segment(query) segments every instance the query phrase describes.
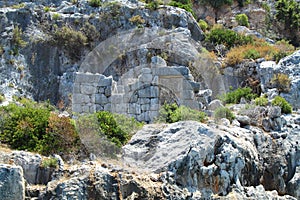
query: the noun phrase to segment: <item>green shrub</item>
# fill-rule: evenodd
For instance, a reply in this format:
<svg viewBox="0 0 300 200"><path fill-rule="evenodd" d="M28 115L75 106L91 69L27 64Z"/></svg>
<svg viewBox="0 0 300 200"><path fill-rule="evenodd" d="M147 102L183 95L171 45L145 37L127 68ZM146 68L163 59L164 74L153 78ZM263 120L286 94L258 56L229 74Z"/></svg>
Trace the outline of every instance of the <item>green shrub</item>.
<svg viewBox="0 0 300 200"><path fill-rule="evenodd" d="M12 8L14 9L18 9L26 7L25 6L25 4L24 3L20 3L20 4L13 5Z"/></svg>
<svg viewBox="0 0 300 200"><path fill-rule="evenodd" d="M235 16L235 18L237 22L240 26L244 26L249 27L249 23L248 18L246 14L239 14Z"/></svg>
<svg viewBox="0 0 300 200"><path fill-rule="evenodd" d="M157 10L159 6L161 3L160 1L154 0L146 0L147 5L145 7L148 9L153 10Z"/></svg>
<svg viewBox="0 0 300 200"><path fill-rule="evenodd" d="M88 2L90 6L95 7L100 7L101 5L101 0L89 0Z"/></svg>
<svg viewBox="0 0 300 200"><path fill-rule="evenodd" d="M225 103L234 103L236 104L240 102L241 98L244 98L249 101L255 98L257 95L252 93L252 89L248 87L244 87L246 88L239 88L233 91L227 93L220 97L221 100Z"/></svg>
<svg viewBox="0 0 300 200"><path fill-rule="evenodd" d="M262 97L255 98L255 104L259 106L267 106L268 102L268 99L266 97L262 96Z"/></svg>
<svg viewBox="0 0 300 200"><path fill-rule="evenodd" d="M107 138L109 140L114 143L119 147L127 143L127 142L133 134L133 132L140 128L143 125L132 118L129 118L125 116L117 115L111 113L107 111L101 111L96 113L96 116L99 124L100 132L104 134Z"/></svg>
<svg viewBox="0 0 300 200"><path fill-rule="evenodd" d="M51 10L51 8L47 6L44 7L44 12L50 12Z"/></svg>
<svg viewBox="0 0 300 200"><path fill-rule="evenodd" d="M168 4L171 6L172 6L184 9L185 10L188 12L189 12L193 15L195 15L193 10L192 8L193 6L191 0L170 0L172 1Z"/></svg>
<svg viewBox="0 0 300 200"><path fill-rule="evenodd" d="M77 60L81 58L81 54L85 45L86 45L87 41L87 37L81 31L77 31L69 27L65 26L61 27L63 28L58 28L53 34L53 43L59 47L62 47L65 51L72 59Z"/></svg>
<svg viewBox="0 0 300 200"><path fill-rule="evenodd" d="M231 30L223 28L213 28L206 36L206 40L216 45L217 44L221 44L225 45L229 49L235 46L239 46L253 43L254 39L250 36L246 36L241 34L239 34Z"/></svg>
<svg viewBox="0 0 300 200"><path fill-rule="evenodd" d="M52 15L52 19L56 21L60 19L61 17L62 16L58 13L55 13Z"/></svg>
<svg viewBox="0 0 300 200"><path fill-rule="evenodd" d="M79 146L78 141L79 143L79 138L77 133L75 129L75 125L74 124L69 117L63 116L59 116L55 113L50 113L50 115L48 119L48 125L42 139L39 144L39 152L45 155L50 155L56 153L68 153L72 151L74 149L75 151L78 146Z"/></svg>
<svg viewBox="0 0 300 200"><path fill-rule="evenodd" d="M292 107L284 98L280 96L276 96L272 101L272 105L275 106L279 106L281 108L281 112L287 114L293 113L292 112Z"/></svg>
<svg viewBox="0 0 300 200"><path fill-rule="evenodd" d="M170 123L172 123L185 120L191 120L203 122L205 120L206 116L206 114L205 113L200 111L194 110L185 106L180 106L180 108L177 104L173 103L174 104L164 104L159 111L160 115L158 119L159 122Z"/></svg>
<svg viewBox="0 0 300 200"><path fill-rule="evenodd" d="M275 74L271 80L270 82L272 85L272 86L277 88L279 92L289 92L290 90L291 81L288 75L281 73L277 74Z"/></svg>
<svg viewBox="0 0 300 200"><path fill-rule="evenodd" d="M43 168L57 168L58 166L58 160L56 158L52 157L50 158L44 158L42 161L40 166Z"/></svg>
<svg viewBox="0 0 300 200"><path fill-rule="evenodd" d="M17 26L13 29L12 40L11 40L13 44L16 48L22 48L26 46L27 45L27 41L26 43L22 38L22 34L23 36L22 30Z"/></svg>
<svg viewBox="0 0 300 200"><path fill-rule="evenodd" d="M247 59L255 59L260 58L260 54L257 50L253 49L250 49L245 52L244 53L244 58Z"/></svg>
<svg viewBox="0 0 300 200"><path fill-rule="evenodd" d="M206 31L208 28L208 24L205 22L207 21L205 21L201 19L200 19L198 23L198 24L200 27L202 31Z"/></svg>
<svg viewBox="0 0 300 200"><path fill-rule="evenodd" d="M234 118L235 120L235 115L233 113L229 108L225 107L220 107L216 109L214 113L215 120L216 119L220 119L225 118L229 120L231 123Z"/></svg>
<svg viewBox="0 0 300 200"><path fill-rule="evenodd" d="M1 103L5 100L5 96L2 94L0 94L0 103Z"/></svg>
<svg viewBox="0 0 300 200"><path fill-rule="evenodd" d="M39 151L39 143L42 139L48 125L48 119L50 115L50 110L49 108L36 103L30 102L23 102L23 106L19 106L12 103L7 106L1 107L0 111L1 115L0 130L0 141L9 144L13 149L35 151Z"/></svg>

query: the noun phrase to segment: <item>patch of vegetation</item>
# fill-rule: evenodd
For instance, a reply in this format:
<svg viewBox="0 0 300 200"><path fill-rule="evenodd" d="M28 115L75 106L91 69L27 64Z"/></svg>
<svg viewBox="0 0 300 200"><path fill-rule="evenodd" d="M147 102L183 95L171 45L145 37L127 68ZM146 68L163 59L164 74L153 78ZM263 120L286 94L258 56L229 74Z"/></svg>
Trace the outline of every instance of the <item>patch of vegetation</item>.
<svg viewBox="0 0 300 200"><path fill-rule="evenodd" d="M22 34L23 36L22 30L17 26L13 29L11 42L13 46L12 52L13 50L13 55L18 55L19 51L19 48L24 48L27 44L27 42L22 39Z"/></svg>
<svg viewBox="0 0 300 200"><path fill-rule="evenodd" d="M251 3L251 0L237 0L238 2L239 7L244 7L246 5Z"/></svg>
<svg viewBox="0 0 300 200"><path fill-rule="evenodd" d="M225 118L229 120L231 122L235 119L235 115L234 114L229 108L225 107L221 107L217 108L214 112L214 115L215 119L220 119Z"/></svg>
<svg viewBox="0 0 300 200"><path fill-rule="evenodd" d="M58 115L51 112L55 109L48 103L37 103L22 98L19 102L21 106L14 103L4 106L0 108L0 142L10 145L11 148L19 150L25 150L37 152L46 155L54 153L67 153L77 148L78 137L75 131L74 125L69 118L56 116Z"/></svg>
<svg viewBox="0 0 300 200"><path fill-rule="evenodd" d="M44 12L50 12L51 10L51 8L47 6L44 7Z"/></svg>
<svg viewBox="0 0 300 200"><path fill-rule="evenodd" d="M140 15L136 15L132 17L128 20L133 24L137 25L141 25L145 23L145 21Z"/></svg>
<svg viewBox="0 0 300 200"><path fill-rule="evenodd" d="M232 103L236 104L240 102L241 98L245 98L245 100L249 101L257 97L257 95L253 93L252 94L252 89L248 87L243 87L245 88L239 88L233 91L227 93L219 97L221 101L223 101L225 103Z"/></svg>
<svg viewBox="0 0 300 200"><path fill-rule="evenodd" d="M162 4L161 1L155 0L146 0L147 5L144 7L151 10L157 10L160 4L161 5Z"/></svg>
<svg viewBox="0 0 300 200"><path fill-rule="evenodd" d="M100 7L101 5L101 0L89 0L88 2L91 7Z"/></svg>
<svg viewBox="0 0 300 200"><path fill-rule="evenodd" d="M2 94L0 94L0 103L1 103L5 100L5 96Z"/></svg>
<svg viewBox="0 0 300 200"><path fill-rule="evenodd" d="M295 45L299 45L299 35L298 35L300 27L300 3L295 0L278 0L275 5L276 11L275 18L284 24L284 30L282 31L289 33L288 37Z"/></svg>
<svg viewBox="0 0 300 200"><path fill-rule="evenodd" d="M20 4L13 5L12 8L15 9L20 9L25 7L25 4L24 3L20 3Z"/></svg>
<svg viewBox="0 0 300 200"><path fill-rule="evenodd" d="M0 45L0 55L1 57L4 53L4 49L2 45Z"/></svg>
<svg viewBox="0 0 300 200"><path fill-rule="evenodd" d="M81 31L77 31L69 27L65 26L61 27L63 28L57 28L53 34L52 35L53 39L53 43L59 47L61 47L68 53L71 58L75 60L79 60L81 58L81 54L87 42L87 37Z"/></svg>
<svg viewBox="0 0 300 200"><path fill-rule="evenodd" d="M200 19L198 23L198 24L200 27L202 31L206 31L208 29L208 25L205 20Z"/></svg>
<svg viewBox="0 0 300 200"><path fill-rule="evenodd" d="M274 46L278 51L275 54L274 52L273 59L277 62L281 61L279 60L291 54L295 51L295 47L291 44L290 45L289 41L283 40L279 40L281 41L277 41Z"/></svg>
<svg viewBox="0 0 300 200"><path fill-rule="evenodd" d="M270 45L263 41L258 40L254 43L236 47L232 48L226 55L226 62L230 65L235 65L242 62L244 58L245 59L250 59L265 58L266 60L270 60L274 59L274 55L279 51L275 46Z"/></svg>
<svg viewBox="0 0 300 200"><path fill-rule="evenodd" d="M93 42L98 41L96 40L100 37L100 33L97 31L96 27L88 22L87 22L85 23L84 23L83 27L80 29L82 33L86 36L87 40L87 41L89 44Z"/></svg>
<svg viewBox="0 0 300 200"><path fill-rule="evenodd" d="M232 47L244 45L248 44L252 44L254 41L254 40L251 36L247 36L240 34L239 34L234 31L221 27L216 27L218 28L213 28L206 36L206 41L208 41L214 44L214 45L221 44L225 45L228 49L232 48Z"/></svg>
<svg viewBox="0 0 300 200"><path fill-rule="evenodd" d="M292 113L292 107L284 98L280 96L276 96L272 101L273 102L271 102L273 106L279 106L281 108L281 112L285 114L289 114Z"/></svg>
<svg viewBox="0 0 300 200"><path fill-rule="evenodd" d="M60 19L61 17L62 16L58 13L55 13L52 15L52 19L56 21Z"/></svg>
<svg viewBox="0 0 300 200"><path fill-rule="evenodd" d="M239 14L235 16L236 22L237 20L238 25L243 26L249 27L249 23L248 18L246 14Z"/></svg>
<svg viewBox="0 0 300 200"><path fill-rule="evenodd" d="M172 1L168 4L171 6L172 6L184 9L185 10L188 12L189 12L193 15L195 15L193 10L192 8L193 6L191 0L170 0Z"/></svg>
<svg viewBox="0 0 300 200"><path fill-rule="evenodd" d="M170 123L172 123L185 120L192 120L197 121L204 122L206 118L206 114L205 113L200 111L194 110L185 106L179 106L175 103L171 104L164 104L159 111L160 115L158 119L159 122Z"/></svg>
<svg viewBox="0 0 300 200"><path fill-rule="evenodd" d="M44 158L42 161L40 166L43 168L57 168L58 166L58 160L56 158L52 157L50 158Z"/></svg>
<svg viewBox="0 0 300 200"><path fill-rule="evenodd" d="M79 145L79 137L75 129L75 125L73 121L68 117L64 116L59 116L55 113L50 113L50 115L48 119L48 125L41 141L40 140L39 149L41 149L38 151L45 155L50 155L59 152L64 153L68 153L76 149Z"/></svg>
<svg viewBox="0 0 300 200"><path fill-rule="evenodd" d="M264 96L256 98L255 99L255 105L260 106L267 106L268 104L268 99Z"/></svg>
<svg viewBox="0 0 300 200"><path fill-rule="evenodd" d="M288 75L281 73L279 73L274 75L270 82L272 86L272 87L276 87L279 92L286 92L286 93L290 91L291 81Z"/></svg>
<svg viewBox="0 0 300 200"><path fill-rule="evenodd" d="M120 147L127 143L128 141L131 137L133 133L133 132L142 127L142 123L137 122L134 118L129 118L125 116L117 115L115 115L107 111L101 111L96 113L96 115L99 125L100 132L106 136L108 140L109 140L114 143L119 147Z"/></svg>

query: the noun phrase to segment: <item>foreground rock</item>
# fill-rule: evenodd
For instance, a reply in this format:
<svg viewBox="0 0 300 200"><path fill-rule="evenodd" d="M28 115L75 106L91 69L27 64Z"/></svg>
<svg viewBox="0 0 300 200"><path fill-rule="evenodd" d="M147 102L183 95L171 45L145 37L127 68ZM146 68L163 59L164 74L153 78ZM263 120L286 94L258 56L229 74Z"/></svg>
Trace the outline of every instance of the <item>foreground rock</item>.
<svg viewBox="0 0 300 200"><path fill-rule="evenodd" d="M273 134L266 134L260 129L252 127L245 129L237 127L218 127L214 125L210 127L204 124L189 121L191 122L180 122L169 125L151 125L147 126L133 137L129 144L123 148L125 162L138 168L164 174L166 196L170 198L177 198L170 188L176 186L187 193L181 198L191 197L197 193L203 198L210 198L214 195L229 196L233 188L239 188L239 191L247 190L246 187L255 187L262 185L264 189L269 191L276 190L272 195L276 193L283 195L288 194L287 185L294 176L297 165L299 165L300 154L298 141L300 136L296 132L288 131L284 133L277 133L280 135L285 134L286 137L276 137L274 140ZM264 191L265 198L268 196ZM241 199L246 196L240 195ZM299 127L293 130L299 130Z"/></svg>
<svg viewBox="0 0 300 200"><path fill-rule="evenodd" d="M13 166L4 164L0 164L0 199L3 200L20 200L25 199L25 181L23 177L23 171L21 167L19 166Z"/></svg>

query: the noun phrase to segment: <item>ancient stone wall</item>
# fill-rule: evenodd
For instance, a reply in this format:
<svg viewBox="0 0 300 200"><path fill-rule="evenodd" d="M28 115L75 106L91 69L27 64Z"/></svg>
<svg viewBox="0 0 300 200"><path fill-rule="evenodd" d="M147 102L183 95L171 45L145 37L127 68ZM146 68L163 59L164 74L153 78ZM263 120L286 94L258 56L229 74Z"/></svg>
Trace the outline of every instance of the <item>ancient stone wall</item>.
<svg viewBox="0 0 300 200"><path fill-rule="evenodd" d="M193 77L187 67L180 66L172 67L164 65L156 66L148 65L146 66L138 66L130 70L121 77L117 82L113 80L113 76L107 77L101 74L97 74L77 72L73 92L73 99L72 108L74 112L81 113L92 113L98 111L104 110L122 114L126 114L135 118L140 121L151 122L158 116L160 106L166 103L175 103L178 105L183 105L200 110L205 102L197 101L204 98L198 96L200 88L200 84L193 81Z"/></svg>

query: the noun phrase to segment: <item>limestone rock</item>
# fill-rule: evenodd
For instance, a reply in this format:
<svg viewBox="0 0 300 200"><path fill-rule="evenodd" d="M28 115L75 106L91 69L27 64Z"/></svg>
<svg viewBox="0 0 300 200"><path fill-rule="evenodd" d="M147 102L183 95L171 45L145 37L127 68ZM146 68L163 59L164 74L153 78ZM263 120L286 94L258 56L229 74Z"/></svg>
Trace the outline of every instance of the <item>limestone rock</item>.
<svg viewBox="0 0 300 200"><path fill-rule="evenodd" d="M3 200L21 200L25 199L25 181L23 177L23 171L21 167L19 166L13 166L4 164L0 164L0 199Z"/></svg>

